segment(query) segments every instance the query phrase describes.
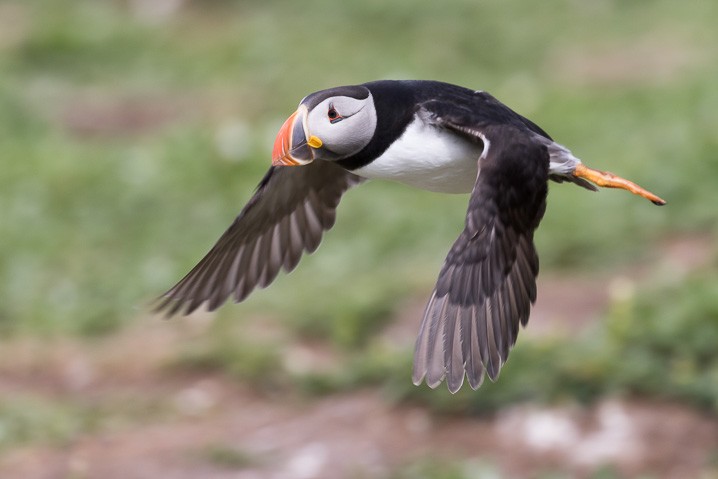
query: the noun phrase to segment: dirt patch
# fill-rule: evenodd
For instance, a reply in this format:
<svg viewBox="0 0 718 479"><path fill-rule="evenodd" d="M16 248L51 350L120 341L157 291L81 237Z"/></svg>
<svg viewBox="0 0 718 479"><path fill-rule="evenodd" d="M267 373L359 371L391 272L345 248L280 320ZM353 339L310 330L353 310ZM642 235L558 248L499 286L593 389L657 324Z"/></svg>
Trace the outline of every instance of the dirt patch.
<svg viewBox="0 0 718 479"><path fill-rule="evenodd" d="M419 408L390 406L373 390L329 397L310 404L284 398L269 399L216 379L197 380L180 386L175 395L187 390L209 388L216 403L200 414L183 414L170 421L152 421L117 432L108 431L82 437L62 447L38 446L13 450L0 459L0 471L4 477L42 478L55 477L104 478L219 478L236 477L295 478L380 477L405 464L424 459L490 460L504 473L517 477L533 477L536 471L561 470L580 478L608 464L628 478L645 472L664 478L694 477L708 465L718 438L717 420L676 405L613 401L590 408L515 408L489 419L436 417ZM217 461L211 450L231 450L249 459L234 467Z"/></svg>
<svg viewBox="0 0 718 479"><path fill-rule="evenodd" d="M21 44L26 38L30 24L28 8L20 2L3 2L0 6L0 51L12 49Z"/></svg>
<svg viewBox="0 0 718 479"><path fill-rule="evenodd" d="M643 85L664 83L682 74L688 69L700 66L707 55L680 40L662 37L649 37L630 44L624 42L613 45L600 45L568 51L562 51L550 64L557 81L570 84L608 86L615 85Z"/></svg>
<svg viewBox="0 0 718 479"><path fill-rule="evenodd" d="M676 405L647 402L607 400L587 410L575 407L547 408L524 406L510 409L501 413L495 424L501 443L507 448L512 446L523 451L518 460L504 466L522 476L533 467L547 467L586 476L603 467L610 467L626 477L635 477L642 474L668 478L696 477L710 466L712 450L718 443L718 425L716 419Z"/></svg>
<svg viewBox="0 0 718 479"><path fill-rule="evenodd" d="M176 96L165 96L154 93L146 95L129 96L116 96L86 93L70 99L60 109L58 122L73 135L83 137L110 137L152 134L161 128L188 116L192 109L189 101L178 100Z"/></svg>

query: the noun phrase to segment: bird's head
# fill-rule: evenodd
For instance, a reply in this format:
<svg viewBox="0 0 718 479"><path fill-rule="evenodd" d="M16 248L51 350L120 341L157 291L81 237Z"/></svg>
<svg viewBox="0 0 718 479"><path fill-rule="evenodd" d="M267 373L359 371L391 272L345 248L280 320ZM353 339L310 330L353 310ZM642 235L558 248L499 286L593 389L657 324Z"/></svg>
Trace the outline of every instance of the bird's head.
<svg viewBox="0 0 718 479"><path fill-rule="evenodd" d="M373 98L368 88L361 86L345 86L321 91L309 95L302 100L296 112L291 115L281 127L274 144L272 162L273 166L290 166L307 164L316 159L331 161L341 160L359 152L368 144L375 132L377 119Z"/></svg>

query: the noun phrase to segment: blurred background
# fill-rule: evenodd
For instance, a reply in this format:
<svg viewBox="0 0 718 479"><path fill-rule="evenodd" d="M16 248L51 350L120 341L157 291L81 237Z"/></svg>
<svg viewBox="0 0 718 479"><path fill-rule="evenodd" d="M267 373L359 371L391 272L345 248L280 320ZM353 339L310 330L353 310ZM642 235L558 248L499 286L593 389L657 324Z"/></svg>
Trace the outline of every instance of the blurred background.
<svg viewBox="0 0 718 479"><path fill-rule="evenodd" d="M418 1L1 0L0 15L0 476L30 478L524 478L705 478L718 476L718 158L718 2L660 0ZM422 311L448 249L462 228L467 198L416 191L401 185L373 181L347 193L335 224L317 254L304 258L296 271L240 304L167 321L150 313L148 305L199 260L237 214L268 167L274 134L304 95L322 88L386 78L436 79L487 91L533 120L590 165L628 177L669 201L662 209L622 191L589 192L570 185L551 184L547 214L535 237L542 263L538 303L497 383L455 394L411 385L411 354Z"/></svg>

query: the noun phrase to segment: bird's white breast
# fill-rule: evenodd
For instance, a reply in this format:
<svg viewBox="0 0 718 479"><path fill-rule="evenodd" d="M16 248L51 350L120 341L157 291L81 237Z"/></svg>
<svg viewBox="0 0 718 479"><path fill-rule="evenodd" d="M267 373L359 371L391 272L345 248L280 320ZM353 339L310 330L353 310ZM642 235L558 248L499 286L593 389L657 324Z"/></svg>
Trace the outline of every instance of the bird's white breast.
<svg viewBox="0 0 718 479"><path fill-rule="evenodd" d="M425 190L447 193L470 193L473 187L478 173L478 160L481 153L481 146L471 142L452 132L426 124L420 117L415 117L400 137L379 157L369 164L353 172L367 178L378 178L394 180Z"/></svg>

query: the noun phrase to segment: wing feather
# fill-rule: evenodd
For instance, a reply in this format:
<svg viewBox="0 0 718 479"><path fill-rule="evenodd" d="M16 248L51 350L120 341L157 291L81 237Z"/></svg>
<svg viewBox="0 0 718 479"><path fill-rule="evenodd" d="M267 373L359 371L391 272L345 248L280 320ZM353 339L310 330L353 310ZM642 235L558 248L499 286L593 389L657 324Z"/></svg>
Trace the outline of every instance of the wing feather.
<svg viewBox="0 0 718 479"><path fill-rule="evenodd" d="M531 305L536 299L536 276L538 272L538 259L533 243L533 233L544 213L547 190L549 155L545 146L538 142L526 128L514 124L484 125L479 122L471 123L471 116L464 110L452 117L450 107L443 111L435 102L429 115L439 125L483 142L485 146L479 162L479 174L469 201L465 227L448 254L425 312L416 345L413 381L418 384L425 380L430 387L436 387L445 376L449 390L456 393L466 376L471 387L475 389L481 385L485 373L492 381L497 378L516 339L519 327L527 323Z"/></svg>
<svg viewBox="0 0 718 479"><path fill-rule="evenodd" d="M274 280L281 268L290 271L295 268L304 251L312 253L319 245L323 232L331 228L335 220L335 211L343 192L362 181L359 177L333 164L321 160L301 167L272 167L260 183L255 194L230 226L206 255L185 277L163 295L156 309L171 315L181 311L187 315L207 301L209 310L217 309L231 294L236 302L242 301L257 287L266 287Z"/></svg>

